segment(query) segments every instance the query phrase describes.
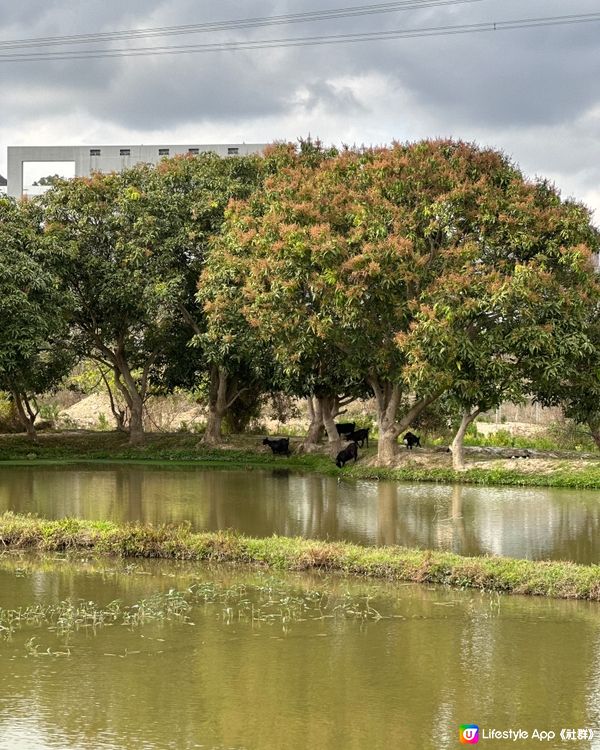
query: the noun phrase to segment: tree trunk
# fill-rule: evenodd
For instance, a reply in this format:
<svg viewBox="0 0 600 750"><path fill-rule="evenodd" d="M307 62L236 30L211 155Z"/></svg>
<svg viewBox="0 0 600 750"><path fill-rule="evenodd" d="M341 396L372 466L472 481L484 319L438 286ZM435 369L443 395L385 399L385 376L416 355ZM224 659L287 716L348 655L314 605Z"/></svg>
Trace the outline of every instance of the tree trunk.
<svg viewBox="0 0 600 750"><path fill-rule="evenodd" d="M309 396L307 400L310 423L307 435L303 443L303 450L310 453L319 443L322 437L324 428L323 420L322 405L321 401L315 396Z"/></svg>
<svg viewBox="0 0 600 750"><path fill-rule="evenodd" d="M398 442L399 431L395 429L379 430L378 449L378 462L386 465L393 463L398 454L399 447Z"/></svg>
<svg viewBox="0 0 600 750"><path fill-rule="evenodd" d="M219 444L222 440L222 420L226 410L226 393L227 383L225 373L216 365L212 365L210 373L209 400L208 406L209 410L207 425L201 442L205 444L212 445Z"/></svg>
<svg viewBox="0 0 600 750"><path fill-rule="evenodd" d="M115 420L117 431L126 433L128 431L127 426L127 406L125 409L121 409L116 399L105 373L100 365L100 373L109 397L111 411Z"/></svg>
<svg viewBox="0 0 600 750"><path fill-rule="evenodd" d="M133 375L127 357L126 351L125 334L121 335L115 348L111 348L105 345L95 329L92 333L98 354L89 353L101 365L109 365L113 370L116 387L123 397L130 416L129 430L130 438L130 444L137 445L144 443L143 409L148 391L148 382L152 366L156 361L159 351L152 352L147 358L144 364L141 376L138 380ZM113 410L118 426L124 422L125 415Z"/></svg>
<svg viewBox="0 0 600 750"><path fill-rule="evenodd" d="M214 445L222 442L222 421L227 411L239 393L229 402L227 398L228 378L227 371L222 367L216 365L212 365L210 375L209 402L209 410L207 426L201 442L208 445Z"/></svg>
<svg viewBox="0 0 600 750"><path fill-rule="evenodd" d="M375 395L377 406L379 432L378 449L378 462L385 464L393 463L398 454L399 447L398 438L402 432L408 428L412 422L424 409L441 395L442 390L431 395L417 400L406 413L401 420L397 422L397 414L402 394L400 386L389 382L381 381L376 376L371 376L368 381Z"/></svg>
<svg viewBox="0 0 600 750"><path fill-rule="evenodd" d="M28 437L32 441L37 442L37 433L35 427L35 421L38 412L33 410L26 395L14 390L11 393L17 412L19 420L25 429Z"/></svg>
<svg viewBox="0 0 600 750"><path fill-rule="evenodd" d="M207 445L216 445L222 441L222 421L223 417L219 414L214 406L209 405L209 413L206 428L201 442Z"/></svg>
<svg viewBox="0 0 600 750"><path fill-rule="evenodd" d="M324 430L326 431L331 452L337 454L341 448L341 440L335 425L335 418L343 412L342 407L353 401L353 397L327 396L319 396L313 395L307 399L310 422L307 436L302 447L307 452L313 450L322 438Z"/></svg>
<svg viewBox="0 0 600 750"><path fill-rule="evenodd" d="M464 410L461 422L453 440L451 446L453 470L458 471L463 471L466 469L464 459L464 438L467 428L471 424L481 411L481 407L469 408Z"/></svg>
<svg viewBox="0 0 600 750"><path fill-rule="evenodd" d="M330 452L332 456L337 456L341 448L341 439L336 427L334 419L332 415L332 410L333 402L335 397L326 397L320 397L322 407L323 423L327 433Z"/></svg>
<svg viewBox="0 0 600 750"><path fill-rule="evenodd" d="M144 441L143 410L144 404L144 397L146 392L145 379L139 389L123 356L115 356L114 374L115 380L115 384L121 393L129 410L130 417L129 424L129 441L130 445L142 445Z"/></svg>
<svg viewBox="0 0 600 750"><path fill-rule="evenodd" d="M132 398L130 408L129 439L130 445L142 445L144 441L143 410L143 402L137 393Z"/></svg>
<svg viewBox="0 0 600 750"><path fill-rule="evenodd" d="M595 421L597 420L588 419L587 423L592 437L598 449L600 449L600 422Z"/></svg>

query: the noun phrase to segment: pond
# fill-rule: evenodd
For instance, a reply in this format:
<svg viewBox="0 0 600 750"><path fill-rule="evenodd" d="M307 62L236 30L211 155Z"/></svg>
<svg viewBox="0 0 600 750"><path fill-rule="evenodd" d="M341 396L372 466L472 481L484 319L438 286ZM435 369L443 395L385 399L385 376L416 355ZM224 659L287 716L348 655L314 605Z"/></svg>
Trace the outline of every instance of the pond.
<svg viewBox="0 0 600 750"><path fill-rule="evenodd" d="M600 562L600 492L589 490L566 490L551 488L517 488L410 484L386 481L354 481L284 470L224 470L196 466L121 464L96 464L0 466L0 512L34 513L47 518L73 516L87 519L160 523L189 521L195 530L234 529L251 536L283 535L349 541L367 545L395 544L425 548L452 550L462 555L495 554L521 558L570 560L586 564Z"/></svg>
<svg viewBox="0 0 600 750"><path fill-rule="evenodd" d="M4 554L0 560L0 750L84 750L213 748L243 750L365 749L440 750L458 747L458 725L474 723L482 728L558 731L563 728L600 730L600 623L598 604L521 598L344 579L242 572L234 568L101 560L74 562L60 558L50 561ZM558 739L547 742L516 742L516 747L600 748L600 739L561 743ZM490 742L503 750L513 743Z"/></svg>

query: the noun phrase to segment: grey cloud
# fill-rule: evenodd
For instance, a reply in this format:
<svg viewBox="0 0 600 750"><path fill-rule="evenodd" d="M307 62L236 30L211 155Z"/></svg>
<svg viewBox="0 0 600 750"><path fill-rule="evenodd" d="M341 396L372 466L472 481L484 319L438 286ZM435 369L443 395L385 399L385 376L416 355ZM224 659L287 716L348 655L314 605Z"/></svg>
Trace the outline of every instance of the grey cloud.
<svg viewBox="0 0 600 750"><path fill-rule="evenodd" d="M104 117L113 122L139 128L141 122L147 128L157 128L196 120L201 121L213 118L218 120L229 119L237 120L270 115L284 111L285 105L286 86L273 84L268 74L258 75L247 59L239 58L222 61L217 57L203 56L192 69L174 62L166 66L156 65L153 61L148 65L139 64L118 77L114 77L103 97Z"/></svg>
<svg viewBox="0 0 600 750"><path fill-rule="evenodd" d="M9 99L11 87L44 86L43 105L55 112L66 105L85 109L90 116L129 127L169 127L176 121L245 119L284 112L298 102L296 94L304 88L310 93L304 107L328 107L334 112L360 109L360 104L348 89L345 93L331 86L331 78L368 72L387 75L391 85L409 90L418 106L441 121L457 127L465 123L516 125L563 122L587 110L600 97L600 86L596 71L598 26L590 26L366 43L328 47L113 60L91 60L67 63L0 65L0 80ZM29 12L41 8L34 29L27 34L56 33L57 26L68 31L149 26L269 14L311 7L269 2L247 2L243 11L231 0L198 10L198 3L133 0L106 14L104 2L92 0L72 13L72 3L56 0L48 5L30 0L24 5ZM461 23L498 17L498 7L484 2L412 14L394 14L331 24L281 27L243 32L243 38L260 38ZM564 6L556 0L528 3L528 15L564 12ZM505 0L501 17L523 16L522 2ZM161 41L164 45L192 41L191 37L178 37ZM230 32L214 39L240 38L240 33ZM212 41L214 37L202 34L193 40Z"/></svg>
<svg viewBox="0 0 600 750"><path fill-rule="evenodd" d="M349 86L341 85L335 85L326 81L312 81L295 91L292 100L296 107L308 113L313 113L317 110L332 110L342 114L349 114L364 113L368 111Z"/></svg>
<svg viewBox="0 0 600 750"><path fill-rule="evenodd" d="M598 119L589 113L600 106L600 80L597 75L599 23L546 29L262 51L32 64L0 64L0 86L3 92L2 130L16 133L19 127L44 120L62 122L71 114L101 133L103 124L115 131L158 132L190 125L219 133L223 128L251 130L259 122L281 135L284 128L309 126L314 135L327 133L333 141L348 138L390 140L397 138L443 135L472 138L505 148L532 171L568 175L585 189L592 189L598 175L592 163L600 162L597 143ZM199 3L195 0L130 0L120 3L92 0L77 4L63 0L25 0L4 5L1 15L3 39L170 25L315 9L315 4L306 0L224 0L217 3ZM559 0L482 0L476 3L336 22L164 39L156 43L167 44L246 38L266 38L418 27L599 10L594 0L578 0L576 9ZM376 96L370 93L364 81L376 81ZM328 0L327 7L347 5L341 0ZM286 133L290 140L304 133L294 130ZM259 140L269 140L273 133L265 131Z"/></svg>

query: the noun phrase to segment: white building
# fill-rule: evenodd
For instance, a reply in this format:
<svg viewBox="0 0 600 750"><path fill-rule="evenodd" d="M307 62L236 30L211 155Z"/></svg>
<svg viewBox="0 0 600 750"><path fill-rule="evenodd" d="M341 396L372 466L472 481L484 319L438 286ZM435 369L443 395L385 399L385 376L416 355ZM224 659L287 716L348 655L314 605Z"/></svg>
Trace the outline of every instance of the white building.
<svg viewBox="0 0 600 750"><path fill-rule="evenodd" d="M267 144L206 144L172 145L158 145L63 146L49 146L7 147L7 191L10 196L21 197L23 193L23 166L29 162L67 162L74 166L74 176L89 176L93 171L105 172L120 171L139 163L157 164L162 158L179 154L198 154L204 152L213 152L221 156L249 155L262 152Z"/></svg>

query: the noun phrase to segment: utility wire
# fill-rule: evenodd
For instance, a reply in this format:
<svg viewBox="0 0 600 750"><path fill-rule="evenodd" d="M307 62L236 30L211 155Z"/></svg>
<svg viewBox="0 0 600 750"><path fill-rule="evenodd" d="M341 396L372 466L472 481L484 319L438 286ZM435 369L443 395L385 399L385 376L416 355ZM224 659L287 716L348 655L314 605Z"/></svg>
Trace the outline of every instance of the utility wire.
<svg viewBox="0 0 600 750"><path fill-rule="evenodd" d="M0 41L0 49L15 49L46 46L58 46L127 40L223 31L332 20L435 7L482 2L482 0L397 0L392 2L310 11L299 13L194 24L93 33L74 35L30 38Z"/></svg>
<svg viewBox="0 0 600 750"><path fill-rule="evenodd" d="M596 13L532 18L525 19L457 25L451 25L361 33L234 42L225 42L197 45L186 45L166 47L145 47L125 49L28 53L0 55L0 62L61 61L67 60L151 56L243 50L270 49L341 44L374 41L382 41L406 38L416 38L514 30L521 29L592 23L600 21L600 12Z"/></svg>

